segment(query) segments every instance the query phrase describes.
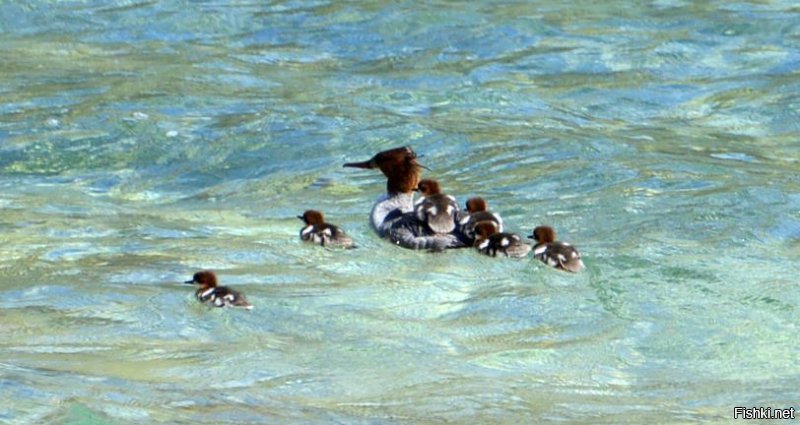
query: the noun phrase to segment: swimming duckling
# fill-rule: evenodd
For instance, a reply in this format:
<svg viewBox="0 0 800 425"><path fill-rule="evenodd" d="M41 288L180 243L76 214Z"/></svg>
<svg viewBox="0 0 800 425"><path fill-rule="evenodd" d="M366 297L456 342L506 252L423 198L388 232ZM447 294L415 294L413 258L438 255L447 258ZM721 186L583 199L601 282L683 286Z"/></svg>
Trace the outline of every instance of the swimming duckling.
<svg viewBox="0 0 800 425"><path fill-rule="evenodd" d="M503 223L501 218L498 214L488 211L488 207L486 201L480 197L474 197L466 200L466 213L461 215L459 223L461 233L470 241L474 241L475 237L475 226L482 221L491 221L497 223L497 232L503 232Z"/></svg>
<svg viewBox="0 0 800 425"><path fill-rule="evenodd" d="M218 286L217 282L217 278L214 272L209 270L197 271L190 280L183 283L200 285L195 294L198 301L217 307L223 307L228 306L252 309L252 305L246 300L243 294L224 286Z"/></svg>
<svg viewBox="0 0 800 425"><path fill-rule="evenodd" d="M427 224L432 231L438 234L447 234L455 230L455 218L459 210L458 205L454 197L442 193L439 185L437 181L430 179L423 179L418 183L417 190L421 193L422 197L416 201L414 210L416 215L419 220Z"/></svg>
<svg viewBox="0 0 800 425"><path fill-rule="evenodd" d="M325 222L324 216L322 212L314 210L306 210L302 216L296 216L305 222L306 226L300 232L300 238L305 241L321 245L326 247L345 248L354 248L353 240L341 229L334 225Z"/></svg>
<svg viewBox="0 0 800 425"><path fill-rule="evenodd" d="M576 248L565 242L556 241L556 234L553 228L548 226L539 226L534 229L532 234L528 238L538 241L533 250L535 258L553 267L571 272L578 272L585 267L580 254Z"/></svg>

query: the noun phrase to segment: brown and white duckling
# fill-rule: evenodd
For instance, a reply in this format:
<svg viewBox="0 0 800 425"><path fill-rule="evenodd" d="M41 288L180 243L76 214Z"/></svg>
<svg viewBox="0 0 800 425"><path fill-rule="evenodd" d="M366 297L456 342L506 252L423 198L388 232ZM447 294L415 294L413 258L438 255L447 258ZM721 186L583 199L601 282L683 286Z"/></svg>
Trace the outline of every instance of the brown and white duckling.
<svg viewBox="0 0 800 425"><path fill-rule="evenodd" d="M498 214L488 211L488 207L486 201L480 197L474 197L466 200L466 214L462 214L459 223L461 233L470 241L474 241L475 237L475 226L482 221L490 221L496 223L498 232L503 232L503 222L501 218Z"/></svg>
<svg viewBox="0 0 800 425"><path fill-rule="evenodd" d="M433 232L439 234L447 234L455 231L456 216L459 211L458 205L454 197L442 193L439 185L437 181L430 179L423 179L418 183L417 190L421 193L422 197L416 201L414 211L419 221L425 222Z"/></svg>
<svg viewBox="0 0 800 425"><path fill-rule="evenodd" d="M477 223L475 227L476 239L474 245L481 253L491 256L496 256L500 253L508 257L524 257L531 251L531 246L524 243L518 234L499 232L497 223L488 220Z"/></svg>
<svg viewBox="0 0 800 425"><path fill-rule="evenodd" d="M354 248L353 240L341 229L337 226L325 222L324 216L322 212L315 210L306 210L302 216L296 216L305 222L306 226L300 231L300 238L305 241L320 245L325 247L346 248Z"/></svg>
<svg viewBox="0 0 800 425"><path fill-rule="evenodd" d="M537 226L529 237L537 241L533 250L535 258L553 267L571 272L578 272L585 267L580 254L576 248L565 242L556 241L556 234L553 228L548 226Z"/></svg>
<svg viewBox="0 0 800 425"><path fill-rule="evenodd" d="M199 289L195 292L196 298L201 302L217 307L224 307L228 306L252 309L252 305L247 301L243 294L224 286L218 286L217 278L214 272L209 270L197 271L190 280L183 283L199 285Z"/></svg>

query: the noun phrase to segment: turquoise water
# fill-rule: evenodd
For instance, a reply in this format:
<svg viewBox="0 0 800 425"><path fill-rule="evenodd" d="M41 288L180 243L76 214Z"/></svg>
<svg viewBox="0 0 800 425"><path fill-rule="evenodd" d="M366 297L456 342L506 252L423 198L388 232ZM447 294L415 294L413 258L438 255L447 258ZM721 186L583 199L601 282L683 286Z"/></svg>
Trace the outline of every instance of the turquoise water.
<svg viewBox="0 0 800 425"><path fill-rule="evenodd" d="M799 407L800 145L800 10L794 2L433 2L212 2L84 1L0 3L0 326L0 422L90 424L187 423L730 423L734 406ZM490 259L465 250L436 255L399 249L377 238L368 225L369 209L386 185L380 173L342 168L343 162L365 160L379 150L410 144L446 191L460 199L483 195L512 231L528 234L534 225L548 223L581 249L588 269L578 276L551 270L534 261ZM222 282L246 292L255 310L211 310L196 303L185 280L202 267L217 270ZM299 243L297 213L316 207L353 236L361 249L333 252Z"/></svg>

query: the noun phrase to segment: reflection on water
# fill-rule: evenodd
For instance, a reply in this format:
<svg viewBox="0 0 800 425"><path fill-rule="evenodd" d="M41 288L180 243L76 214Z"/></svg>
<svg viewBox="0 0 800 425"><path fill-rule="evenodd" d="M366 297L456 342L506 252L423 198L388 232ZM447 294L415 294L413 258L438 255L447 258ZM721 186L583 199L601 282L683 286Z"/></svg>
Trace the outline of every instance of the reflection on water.
<svg viewBox="0 0 800 425"><path fill-rule="evenodd" d="M800 214L798 167L798 10L794 4L658 1L637 5L611 1L588 4L489 2L454 4L287 2L38 2L1 4L0 56L0 280L0 328L4 333L0 380L0 421L10 423L437 423L442 422L729 423L733 406L798 407L796 385ZM582 249L588 269L577 277L549 269L534 260L500 261L467 250L434 255L403 250L378 239L368 226L368 211L385 186L380 174L342 169L341 164L405 143L413 146L448 194L486 197L513 232L525 233L545 222ZM223 282L247 293L254 311L210 310L194 302L191 287L179 284L200 268L216 269ZM329 251L299 243L297 213L317 207L354 237L359 250Z"/></svg>

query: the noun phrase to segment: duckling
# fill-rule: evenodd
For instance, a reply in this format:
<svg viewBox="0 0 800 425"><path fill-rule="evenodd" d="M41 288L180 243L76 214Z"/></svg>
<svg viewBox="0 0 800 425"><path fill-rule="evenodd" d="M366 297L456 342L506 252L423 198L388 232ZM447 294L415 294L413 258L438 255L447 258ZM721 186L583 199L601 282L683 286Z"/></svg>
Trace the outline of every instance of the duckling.
<svg viewBox="0 0 800 425"><path fill-rule="evenodd" d="M482 221L490 221L496 223L498 232L503 232L503 222L501 218L498 214L488 211L488 207L486 201L480 197L474 197L466 200L466 213L461 215L459 222L460 231L469 242L474 242L475 236L475 226Z"/></svg>
<svg viewBox="0 0 800 425"><path fill-rule="evenodd" d="M576 248L565 242L556 241L556 234L553 228L549 226L537 226L528 238L538 241L533 250L534 257L547 264L556 268L571 272L578 272L585 267L580 254Z"/></svg>
<svg viewBox="0 0 800 425"><path fill-rule="evenodd" d="M305 222L306 226L300 231L300 237L302 240L323 246L339 248L354 248L353 240L341 229L337 226L325 222L324 216L322 212L315 210L306 210L302 216L296 216Z"/></svg>
<svg viewBox="0 0 800 425"><path fill-rule="evenodd" d="M418 184L417 189L423 196L416 201L414 210L418 220L427 224L430 229L435 233L440 234L447 234L455 231L455 219L459 209L458 205L454 197L442 193L439 185L437 181L430 179L422 179Z"/></svg>
<svg viewBox="0 0 800 425"><path fill-rule="evenodd" d="M200 285L195 294L198 301L217 307L223 307L227 306L240 307L247 309L252 309L252 305L247 301L243 294L224 286L218 286L216 274L209 270L197 271L190 280L183 283Z"/></svg>

